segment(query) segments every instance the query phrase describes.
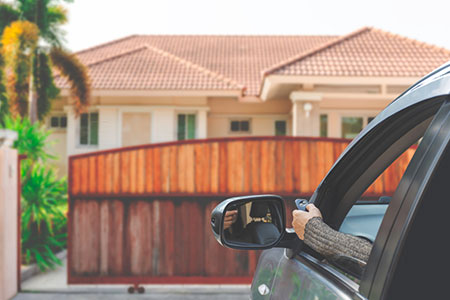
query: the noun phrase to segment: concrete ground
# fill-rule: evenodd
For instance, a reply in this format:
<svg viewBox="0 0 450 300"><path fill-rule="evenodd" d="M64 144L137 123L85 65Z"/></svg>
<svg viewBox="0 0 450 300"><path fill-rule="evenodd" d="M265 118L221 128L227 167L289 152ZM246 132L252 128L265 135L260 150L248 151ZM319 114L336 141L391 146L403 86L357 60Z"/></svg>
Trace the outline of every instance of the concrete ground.
<svg viewBox="0 0 450 300"><path fill-rule="evenodd" d="M63 266L51 271L39 274L30 278L22 283L22 292L15 297L14 300L69 299L69 300L82 299L92 300L96 299L100 300L107 299L172 299L176 300L181 299L193 300L220 299L226 300L231 299L249 299L250 289L250 285L164 285L160 284L156 285L143 285L145 292L144 294L128 294L127 290L130 285L67 285L67 277L66 261L64 260Z"/></svg>

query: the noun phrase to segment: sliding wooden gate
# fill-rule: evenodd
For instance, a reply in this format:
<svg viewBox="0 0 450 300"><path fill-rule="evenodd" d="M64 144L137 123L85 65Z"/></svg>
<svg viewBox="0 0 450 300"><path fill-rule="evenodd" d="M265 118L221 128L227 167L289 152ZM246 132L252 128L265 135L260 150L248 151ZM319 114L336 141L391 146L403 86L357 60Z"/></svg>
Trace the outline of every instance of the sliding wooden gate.
<svg viewBox="0 0 450 300"><path fill-rule="evenodd" d="M295 197L309 197L342 151L348 144L349 140L290 137L249 137L241 138L196 140L123 148L73 156L69 158L69 229L68 252L68 283L249 283L255 269L259 253L255 251L239 251L223 248L214 240L209 223L211 210L222 200L230 196L265 193L284 195L290 208ZM366 196L374 197L393 193L414 151L410 150L403 155L368 189ZM292 221L288 212L288 224Z"/></svg>

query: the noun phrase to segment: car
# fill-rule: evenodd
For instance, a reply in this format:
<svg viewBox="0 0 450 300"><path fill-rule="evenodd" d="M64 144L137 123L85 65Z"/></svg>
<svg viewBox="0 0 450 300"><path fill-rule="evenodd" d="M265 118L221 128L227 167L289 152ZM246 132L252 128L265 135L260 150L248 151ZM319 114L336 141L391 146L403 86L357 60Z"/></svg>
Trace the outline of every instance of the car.
<svg viewBox="0 0 450 300"><path fill-rule="evenodd" d="M334 229L360 236L373 242L371 254L367 263L348 258L350 264L340 265L329 261L302 242L291 228L286 228L286 206L284 200L276 195L256 195L237 197L224 200L211 212L211 225L214 236L221 245L235 249L262 250L251 286L251 298L256 299L449 299L448 279L450 244L447 240L450 223L450 64L447 63L423 78L405 91L376 116L345 149L318 186L309 201L317 206L322 213L324 222ZM359 202L364 192L387 167L399 156L413 145L417 145L417 149L391 198L382 197L378 206L365 207ZM241 221L230 224L223 221L233 211L237 211Z"/></svg>

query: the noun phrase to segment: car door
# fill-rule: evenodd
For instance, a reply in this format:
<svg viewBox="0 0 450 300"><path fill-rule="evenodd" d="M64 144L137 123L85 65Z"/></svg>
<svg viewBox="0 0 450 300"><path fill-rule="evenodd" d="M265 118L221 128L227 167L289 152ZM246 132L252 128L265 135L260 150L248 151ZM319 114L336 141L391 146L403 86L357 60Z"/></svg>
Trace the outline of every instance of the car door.
<svg viewBox="0 0 450 300"><path fill-rule="evenodd" d="M385 109L358 135L341 155L317 188L310 200L321 210L324 221L334 229L339 229L351 208L376 178L401 154L412 145L420 140L417 150L400 182L387 210L377 234L368 263L362 276L356 279L348 275L348 271L329 264L317 253L305 246L294 260L283 254L284 249L270 249L262 255L253 281L252 292L255 298L261 297L265 290L267 297L274 299L407 299L417 298L421 289L420 280L433 287L435 291L443 291L445 285L442 280L436 279L436 263L420 262L420 256L427 247L420 243L421 236L431 245L443 250L435 250L443 255L444 262L450 250L438 236L443 235L449 228L446 215L450 201L449 145L450 129L450 65L447 64L423 79L400 96ZM270 259L274 260L273 277L267 286L260 278ZM434 212L433 205L442 209L434 214L441 217L439 223L426 208ZM425 228L438 234L432 234L420 228ZM411 289L412 282L418 283ZM421 269L428 273L420 273ZM267 289L261 288L265 284Z"/></svg>

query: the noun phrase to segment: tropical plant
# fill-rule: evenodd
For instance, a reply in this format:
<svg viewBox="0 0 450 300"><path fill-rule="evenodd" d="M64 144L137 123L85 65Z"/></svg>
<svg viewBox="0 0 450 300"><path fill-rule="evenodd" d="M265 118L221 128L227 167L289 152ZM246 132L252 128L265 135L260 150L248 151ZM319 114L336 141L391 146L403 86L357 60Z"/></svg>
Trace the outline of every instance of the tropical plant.
<svg viewBox="0 0 450 300"><path fill-rule="evenodd" d="M41 270L52 268L57 264L61 263L54 253L64 248L66 244L66 234L67 190L67 178L58 179L54 171L48 164L49 160L57 158L45 151L52 145L47 141L50 134L39 122L33 123L27 118L5 116L3 127L18 132L18 138L13 145L21 155L25 153L26 157L21 164L22 196L21 206L22 210L22 256L25 263L36 262Z"/></svg>
<svg viewBox="0 0 450 300"><path fill-rule="evenodd" d="M65 248L67 235L66 227L67 197L67 186L65 178L59 179L51 168L46 167L44 163L40 162L33 164L28 164L22 167L22 178L24 178L22 192L22 217L21 221L22 231L22 253L23 261L28 264L35 261L41 270L52 268L57 264L61 265L61 262L54 253Z"/></svg>
<svg viewBox="0 0 450 300"><path fill-rule="evenodd" d="M67 12L59 3L64 2L72 2L68 0L16 0L12 4L0 2L0 23L1 45L8 77L6 83L9 104L2 106L4 110L6 106L13 115L27 116L29 111L32 122L43 119L49 112L51 105L51 100L57 97L59 91L55 85L54 80L55 76L62 76L66 78L70 86L71 95L74 100L75 111L77 114L83 111L87 105L90 92L90 84L86 69L79 61L76 56L69 53L63 48L64 34L60 27L67 21ZM54 73L52 69L56 69L59 73Z"/></svg>

